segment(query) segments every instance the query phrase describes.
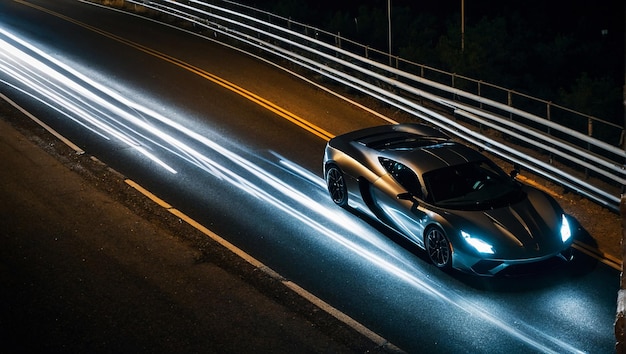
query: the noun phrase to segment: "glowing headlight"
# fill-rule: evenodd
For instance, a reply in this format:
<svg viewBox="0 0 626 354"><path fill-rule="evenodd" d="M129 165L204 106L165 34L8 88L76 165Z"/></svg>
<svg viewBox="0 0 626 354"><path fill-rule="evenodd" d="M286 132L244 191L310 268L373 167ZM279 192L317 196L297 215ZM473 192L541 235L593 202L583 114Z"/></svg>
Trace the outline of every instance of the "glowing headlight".
<svg viewBox="0 0 626 354"><path fill-rule="evenodd" d="M572 235L568 220L567 219L565 215L562 215L562 221L560 231L561 237L563 242L564 242L568 241L571 237Z"/></svg>
<svg viewBox="0 0 626 354"><path fill-rule="evenodd" d="M477 251L481 253L492 254L494 253L493 246L484 241L480 239L471 237L471 235L466 232L462 231L461 230L461 234L467 243L474 247Z"/></svg>

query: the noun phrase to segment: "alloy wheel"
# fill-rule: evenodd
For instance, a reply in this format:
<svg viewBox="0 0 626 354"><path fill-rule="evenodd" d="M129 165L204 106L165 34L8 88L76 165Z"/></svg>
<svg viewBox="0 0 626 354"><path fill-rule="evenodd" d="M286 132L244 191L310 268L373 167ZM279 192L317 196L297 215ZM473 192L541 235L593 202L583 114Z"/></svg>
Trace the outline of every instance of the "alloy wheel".
<svg viewBox="0 0 626 354"><path fill-rule="evenodd" d="M326 176L328 190L331 197L334 203L342 207L347 205L348 198L346 182L342 173L337 167L333 166L328 169Z"/></svg>
<svg viewBox="0 0 626 354"><path fill-rule="evenodd" d="M450 267L452 254L449 242L443 231L438 228L431 228L428 232L426 236L426 250L430 259L437 267L442 268L446 268Z"/></svg>

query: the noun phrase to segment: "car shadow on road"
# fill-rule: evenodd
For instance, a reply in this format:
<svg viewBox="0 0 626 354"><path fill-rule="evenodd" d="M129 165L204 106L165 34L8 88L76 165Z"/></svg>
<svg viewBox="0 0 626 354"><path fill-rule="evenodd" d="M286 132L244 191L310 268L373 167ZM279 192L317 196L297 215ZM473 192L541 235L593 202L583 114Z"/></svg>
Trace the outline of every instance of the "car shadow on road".
<svg viewBox="0 0 626 354"><path fill-rule="evenodd" d="M430 261L425 251L394 230L368 214L349 206L345 209L412 254L421 261L432 267L434 273L438 272L477 290L493 292L523 292L552 287L587 276L600 266L610 267L603 264L599 259L577 249L573 247L571 251L572 255L570 262L560 258L552 259L526 267L521 272L492 276L482 276L463 272L455 269L445 270L437 269ZM597 250L597 244L593 238L576 220L572 220L575 232L574 236L577 243L582 243ZM619 275L617 269L615 275Z"/></svg>
<svg viewBox="0 0 626 354"><path fill-rule="evenodd" d="M555 259L549 262L544 262L536 267L532 267L526 272L522 274L508 275L497 275L492 277L478 276L459 272L453 270L449 272L453 277L474 289L493 292L522 292L533 291L553 287L582 278L588 275L599 266L603 266L598 260L584 253L574 249L572 250L573 256L572 260L567 262L560 259Z"/></svg>

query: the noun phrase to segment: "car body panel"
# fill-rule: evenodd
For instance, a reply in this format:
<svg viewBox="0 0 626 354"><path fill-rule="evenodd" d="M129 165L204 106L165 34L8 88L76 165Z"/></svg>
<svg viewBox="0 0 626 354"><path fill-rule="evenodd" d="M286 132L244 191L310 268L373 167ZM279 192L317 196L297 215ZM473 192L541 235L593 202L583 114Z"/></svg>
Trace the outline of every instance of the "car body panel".
<svg viewBox="0 0 626 354"><path fill-rule="evenodd" d="M571 238L563 240L561 230L563 223L563 211L553 198L535 188L519 183L502 171L478 151L453 141L436 129L418 124L399 124L362 129L335 137L327 143L324 158L324 176L330 165L338 167L344 175L349 196L348 205L357 205L420 247L425 248L424 236L429 228L436 227L444 232L452 248L452 267L475 274L493 275L515 264L531 263L562 255L571 246ZM450 192L446 190L455 187L467 190Z"/></svg>

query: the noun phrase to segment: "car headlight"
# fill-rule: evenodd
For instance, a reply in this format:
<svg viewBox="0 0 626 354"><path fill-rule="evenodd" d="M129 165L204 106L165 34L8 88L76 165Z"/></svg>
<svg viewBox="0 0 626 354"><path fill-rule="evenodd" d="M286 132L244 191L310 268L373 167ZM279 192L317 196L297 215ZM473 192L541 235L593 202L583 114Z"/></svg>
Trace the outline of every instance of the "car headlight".
<svg viewBox="0 0 626 354"><path fill-rule="evenodd" d="M563 213L562 218L562 220L560 230L561 237L563 242L564 242L568 241L571 237L572 235L569 223L567 218Z"/></svg>
<svg viewBox="0 0 626 354"><path fill-rule="evenodd" d="M494 254L493 246L486 242L480 239L472 237L469 233L462 231L461 230L461 234L467 243L476 249L478 252L488 254Z"/></svg>

